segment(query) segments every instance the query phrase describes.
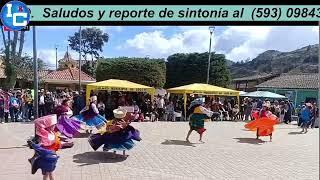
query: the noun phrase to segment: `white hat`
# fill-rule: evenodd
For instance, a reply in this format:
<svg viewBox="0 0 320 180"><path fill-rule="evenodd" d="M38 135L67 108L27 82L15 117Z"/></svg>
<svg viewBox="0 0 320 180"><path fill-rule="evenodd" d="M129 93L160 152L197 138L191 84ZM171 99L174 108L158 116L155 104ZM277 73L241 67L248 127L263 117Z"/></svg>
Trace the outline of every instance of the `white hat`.
<svg viewBox="0 0 320 180"><path fill-rule="evenodd" d="M117 119L121 119L125 117L126 117L127 111L128 110L122 109L117 109L113 110L114 117Z"/></svg>
<svg viewBox="0 0 320 180"><path fill-rule="evenodd" d="M97 101L97 96L92 96L90 99L91 102Z"/></svg>

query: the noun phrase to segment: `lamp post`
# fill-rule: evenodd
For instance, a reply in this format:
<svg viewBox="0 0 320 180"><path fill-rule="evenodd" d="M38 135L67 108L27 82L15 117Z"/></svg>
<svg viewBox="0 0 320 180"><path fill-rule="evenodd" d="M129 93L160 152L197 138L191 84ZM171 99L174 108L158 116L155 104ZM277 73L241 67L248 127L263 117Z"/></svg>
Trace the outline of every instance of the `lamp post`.
<svg viewBox="0 0 320 180"><path fill-rule="evenodd" d="M215 27L214 26L210 26L209 29L210 35L209 50L208 64L207 75L207 79L206 83L209 84L210 69L210 65L211 53L211 49L212 35L214 31Z"/></svg>
<svg viewBox="0 0 320 180"><path fill-rule="evenodd" d="M58 45L56 43L55 47L55 51L56 61L56 71L58 68L58 62L57 53Z"/></svg>
<svg viewBox="0 0 320 180"><path fill-rule="evenodd" d="M81 33L82 35L81 31L81 27L80 25L79 32L79 94L81 94L81 40L82 38Z"/></svg>
<svg viewBox="0 0 320 180"><path fill-rule="evenodd" d="M36 29L34 25L33 27L33 56L34 78L34 108L35 112L34 117L36 120L38 117L38 86L38 64L37 57L36 40Z"/></svg>

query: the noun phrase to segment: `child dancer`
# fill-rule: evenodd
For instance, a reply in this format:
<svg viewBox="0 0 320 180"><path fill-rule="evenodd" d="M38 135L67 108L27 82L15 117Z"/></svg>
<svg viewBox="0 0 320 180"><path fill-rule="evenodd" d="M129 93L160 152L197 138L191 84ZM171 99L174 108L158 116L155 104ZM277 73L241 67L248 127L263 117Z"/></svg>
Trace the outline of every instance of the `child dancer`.
<svg viewBox="0 0 320 180"><path fill-rule="evenodd" d="M56 153L56 151L64 146L70 146L69 143L62 144L59 139L57 134L54 132L55 126L57 123L57 119L56 115L49 115L36 119L35 122L36 136L37 142L28 141L28 146L36 151L33 157L28 160L32 166L32 174L36 173L38 169L42 169L43 180L54 180L53 172L55 169L57 161L59 157Z"/></svg>

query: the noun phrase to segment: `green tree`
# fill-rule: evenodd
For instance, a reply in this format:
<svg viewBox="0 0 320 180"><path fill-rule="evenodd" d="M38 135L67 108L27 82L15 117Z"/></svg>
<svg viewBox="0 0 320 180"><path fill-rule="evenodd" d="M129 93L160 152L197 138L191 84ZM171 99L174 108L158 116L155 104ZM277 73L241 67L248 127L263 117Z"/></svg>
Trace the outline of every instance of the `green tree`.
<svg viewBox="0 0 320 180"><path fill-rule="evenodd" d="M93 27L91 28L86 28L81 30L81 40L82 38L81 45L81 49L82 55L86 61L87 59L87 55L91 55L92 61L94 57L96 58L100 57L100 53L103 51L102 49L105 43L107 43L109 39L109 34L105 33L100 29ZM79 52L79 32L75 32L73 36L69 36L68 40L70 44L71 49L76 51Z"/></svg>
<svg viewBox="0 0 320 180"><path fill-rule="evenodd" d="M134 58L121 57L117 58L113 58L102 60L98 63L96 74L97 81L109 79L119 79L126 80L138 83L149 86L156 87L163 87L165 83L166 77L166 70L165 61L162 59L156 59Z"/></svg>
<svg viewBox="0 0 320 180"><path fill-rule="evenodd" d="M27 75L31 75L30 74L31 71L33 75L33 59L32 57L25 55L27 56L22 57L21 60L16 63L16 67L20 70L16 73L23 78L31 78ZM38 69L39 71L47 69L47 66L42 59L38 58Z"/></svg>
<svg viewBox="0 0 320 180"><path fill-rule="evenodd" d="M95 77L96 73L96 68L95 68L96 66L89 62L87 62L81 66L81 70L92 77Z"/></svg>
<svg viewBox="0 0 320 180"><path fill-rule="evenodd" d="M3 28L1 26L2 39L4 47L4 52L3 62L5 66L5 76L6 74L5 87L8 88L12 88L15 86L17 77L17 70L16 63L21 60L22 50L23 52L24 40L25 32L23 31L7 31L7 36L5 33ZM13 32L13 36L11 40L11 37L11 36Z"/></svg>
<svg viewBox="0 0 320 180"><path fill-rule="evenodd" d="M166 87L168 88L185 85L193 83L206 83L207 71L208 59L209 53L191 53L189 54L174 54L168 57L166 65L167 70ZM211 66L210 67L210 77L209 84L225 87L229 85L230 81L230 73L228 69L226 60L224 55L212 53L210 61Z"/></svg>

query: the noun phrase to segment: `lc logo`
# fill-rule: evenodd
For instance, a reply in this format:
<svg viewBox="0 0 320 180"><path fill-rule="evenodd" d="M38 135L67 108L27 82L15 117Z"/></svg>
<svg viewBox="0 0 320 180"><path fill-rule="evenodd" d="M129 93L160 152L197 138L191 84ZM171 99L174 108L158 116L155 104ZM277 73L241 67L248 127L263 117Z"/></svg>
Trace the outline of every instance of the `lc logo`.
<svg viewBox="0 0 320 180"><path fill-rule="evenodd" d="M19 1L10 1L3 6L1 10L1 20L4 26L12 30L17 31L22 30L28 25L30 18L30 11L27 6L23 3Z"/></svg>

